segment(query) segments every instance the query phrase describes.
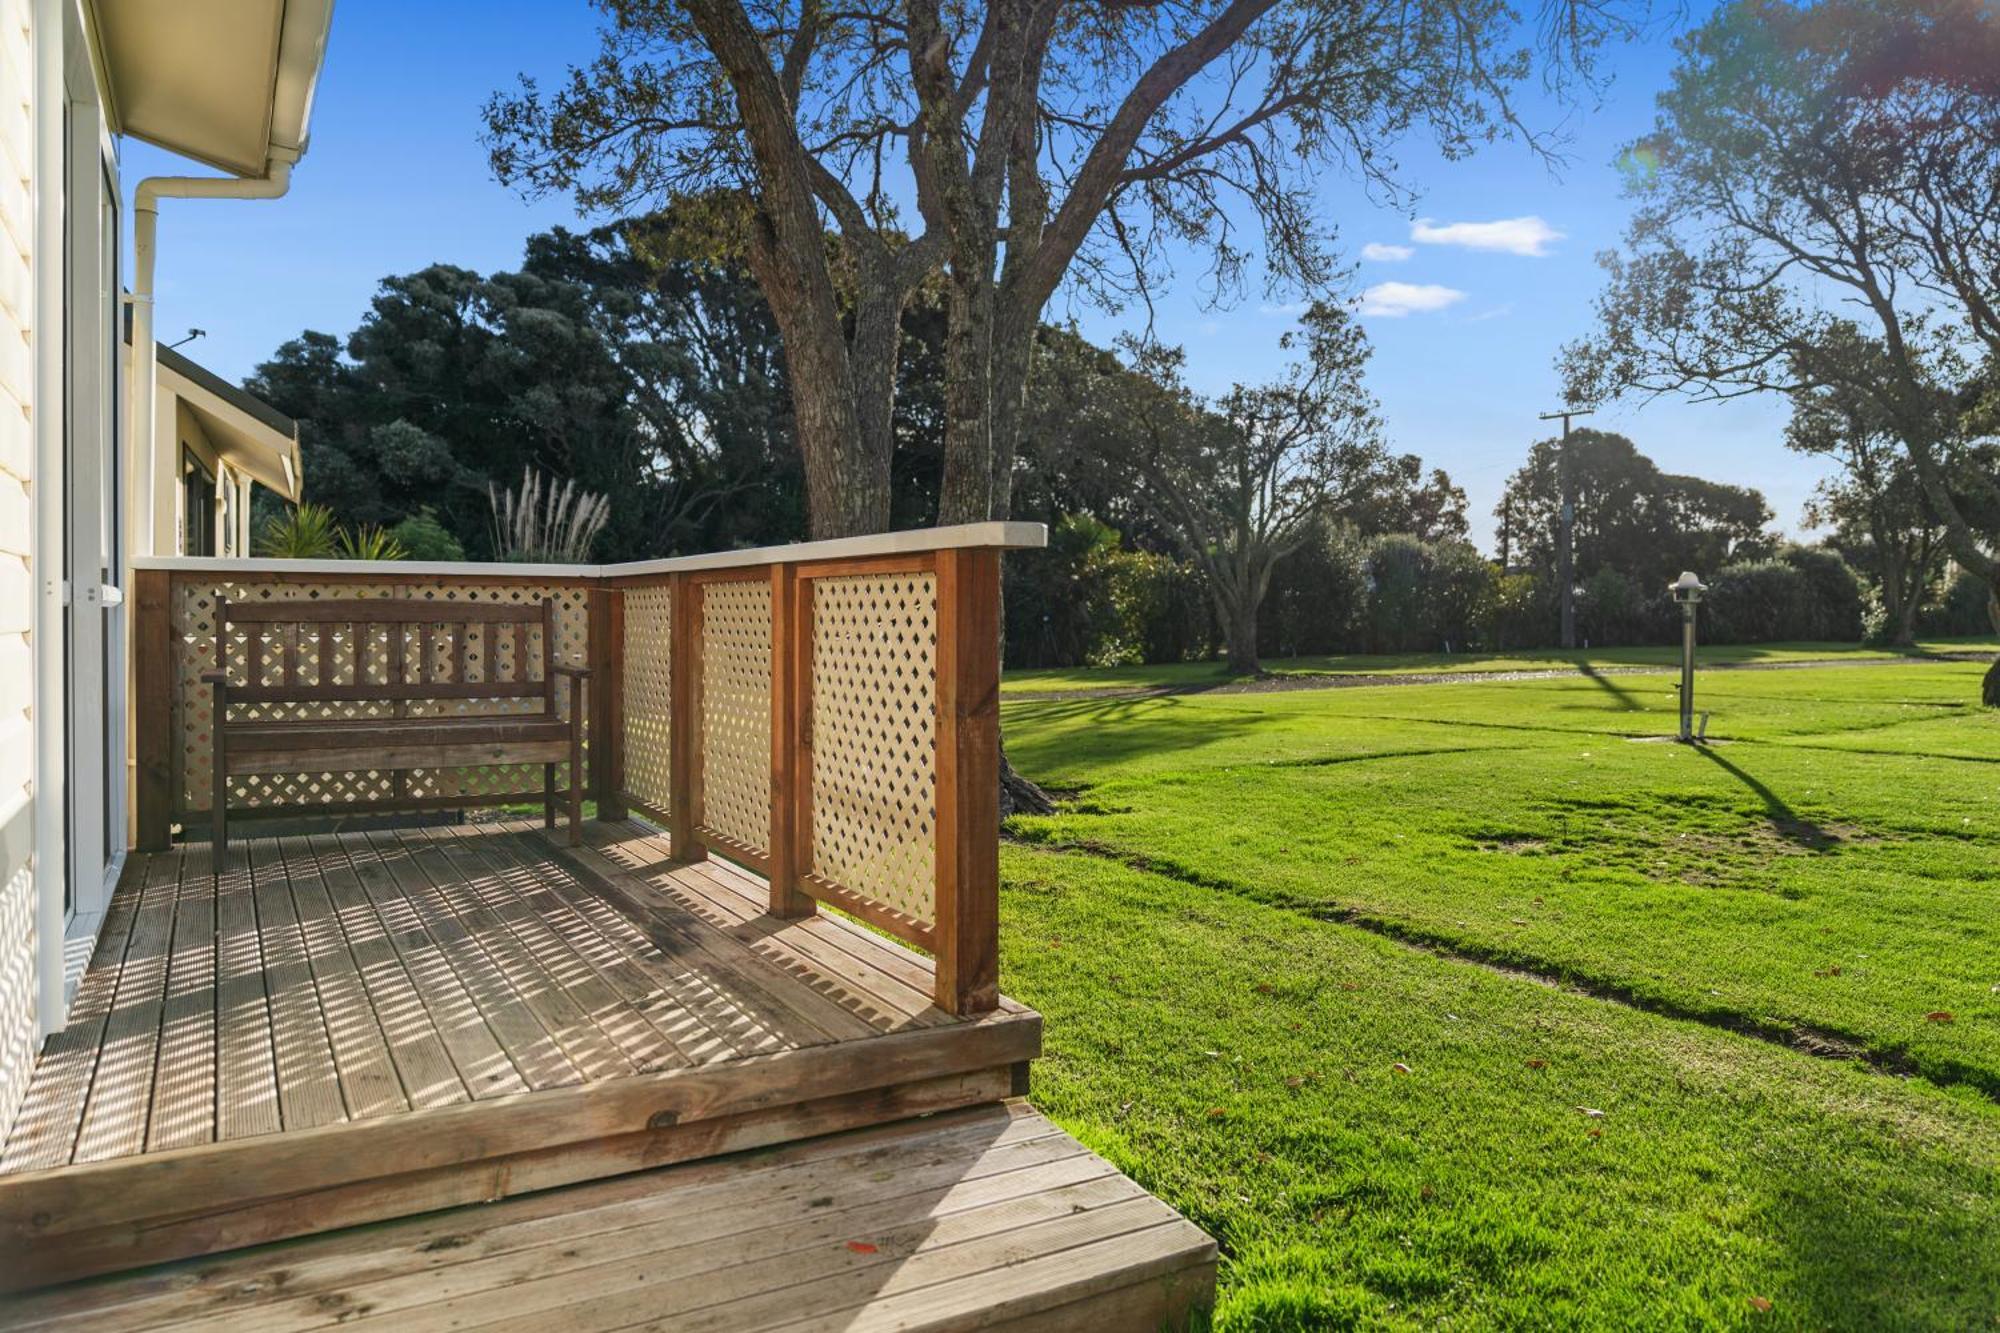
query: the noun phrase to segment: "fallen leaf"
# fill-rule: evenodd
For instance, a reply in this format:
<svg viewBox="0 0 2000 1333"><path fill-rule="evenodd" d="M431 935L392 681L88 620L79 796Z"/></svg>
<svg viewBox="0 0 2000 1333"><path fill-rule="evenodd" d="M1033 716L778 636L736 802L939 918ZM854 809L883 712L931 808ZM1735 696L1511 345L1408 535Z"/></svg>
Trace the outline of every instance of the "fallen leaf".
<svg viewBox="0 0 2000 1333"><path fill-rule="evenodd" d="M1949 1011L1938 1010L1929 1012L1924 1016L1927 1022L1942 1024L1949 1024L1955 1022L1955 1015Z"/></svg>
<svg viewBox="0 0 2000 1333"><path fill-rule="evenodd" d="M1823 969L1815 970L1813 975L1817 977L1837 977L1842 975L1842 969L1840 965L1831 965Z"/></svg>
<svg viewBox="0 0 2000 1333"><path fill-rule="evenodd" d="M1769 1311L1772 1307L1772 1301L1768 1298L1756 1295L1747 1296L1747 1302L1752 1309L1761 1313Z"/></svg>
<svg viewBox="0 0 2000 1333"><path fill-rule="evenodd" d="M1510 924L1517 926L1525 926L1529 924L1527 920L1520 918L1510 918Z"/></svg>
<svg viewBox="0 0 2000 1333"><path fill-rule="evenodd" d="M1270 1164L1274 1159L1270 1153L1261 1151L1256 1154L1255 1159L1259 1164Z"/></svg>
<svg viewBox="0 0 2000 1333"><path fill-rule="evenodd" d="M851 1240L846 1243L849 1251L859 1254L873 1254L878 1252L878 1247L872 1243Z"/></svg>
<svg viewBox="0 0 2000 1333"><path fill-rule="evenodd" d="M1425 1184L1420 1191L1420 1197L1426 1200L1432 1200L1435 1196L1435 1190L1431 1185Z"/></svg>
<svg viewBox="0 0 2000 1333"><path fill-rule="evenodd" d="M1603 1118L1606 1113L1599 1109L1583 1106L1579 1106L1575 1108L1580 1114L1590 1118Z"/></svg>
<svg viewBox="0 0 2000 1333"><path fill-rule="evenodd" d="M1526 1064L1529 1069L1536 1070L1546 1068L1548 1060L1540 1058L1532 1058L1526 1061Z"/></svg>
<svg viewBox="0 0 2000 1333"><path fill-rule="evenodd" d="M1397 1062L1392 1065L1393 1071L1408 1075L1412 1072L1411 1068L1406 1064L1401 1062Z"/></svg>
<svg viewBox="0 0 2000 1333"><path fill-rule="evenodd" d="M1213 1119L1220 1119L1225 1118L1228 1114L1226 1107L1216 1106L1208 1109L1207 1114L1208 1118Z"/></svg>
<svg viewBox="0 0 2000 1333"><path fill-rule="evenodd" d="M1274 993L1274 988L1272 984L1265 982L1256 984L1255 990L1259 993L1268 995Z"/></svg>
<svg viewBox="0 0 2000 1333"><path fill-rule="evenodd" d="M1360 990L1362 988L1358 983L1348 982L1344 982L1340 984L1342 990L1351 992Z"/></svg>
<svg viewBox="0 0 2000 1333"><path fill-rule="evenodd" d="M1587 1133L1587 1137L1594 1140L1602 1138L1602 1130L1597 1128L1592 1128Z"/></svg>
<svg viewBox="0 0 2000 1333"><path fill-rule="evenodd" d="M1218 1050L1208 1049L1202 1053L1207 1057L1213 1059L1220 1058L1221 1054Z"/></svg>
<svg viewBox="0 0 2000 1333"><path fill-rule="evenodd" d="M1306 1080L1301 1076L1295 1076L1286 1077L1285 1083L1288 1088L1296 1089L1303 1086Z"/></svg>

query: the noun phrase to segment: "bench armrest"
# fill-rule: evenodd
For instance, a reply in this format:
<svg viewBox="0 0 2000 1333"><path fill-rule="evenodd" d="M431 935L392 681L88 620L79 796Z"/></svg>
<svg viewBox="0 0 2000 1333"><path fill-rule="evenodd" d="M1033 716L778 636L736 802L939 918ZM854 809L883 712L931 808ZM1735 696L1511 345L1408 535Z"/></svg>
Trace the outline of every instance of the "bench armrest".
<svg viewBox="0 0 2000 1333"><path fill-rule="evenodd" d="M557 674L569 676L576 679L588 679L591 673L590 668L583 665L559 662L553 665L553 669Z"/></svg>
<svg viewBox="0 0 2000 1333"><path fill-rule="evenodd" d="M230 683L227 671L219 669L212 669L201 673L198 679L202 683L212 685L226 685Z"/></svg>

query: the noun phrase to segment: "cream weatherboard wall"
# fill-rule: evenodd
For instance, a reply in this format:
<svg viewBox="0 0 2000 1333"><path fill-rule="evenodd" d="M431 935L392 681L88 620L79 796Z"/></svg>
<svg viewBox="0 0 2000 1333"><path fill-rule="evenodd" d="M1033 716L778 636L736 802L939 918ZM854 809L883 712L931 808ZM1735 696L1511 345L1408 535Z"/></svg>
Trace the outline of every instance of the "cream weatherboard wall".
<svg viewBox="0 0 2000 1333"><path fill-rule="evenodd" d="M33 754L34 495L36 342L32 318L35 305L34 240L36 213L33 167L36 153L32 0L0 0L0 1125L12 1123L37 1046Z"/></svg>

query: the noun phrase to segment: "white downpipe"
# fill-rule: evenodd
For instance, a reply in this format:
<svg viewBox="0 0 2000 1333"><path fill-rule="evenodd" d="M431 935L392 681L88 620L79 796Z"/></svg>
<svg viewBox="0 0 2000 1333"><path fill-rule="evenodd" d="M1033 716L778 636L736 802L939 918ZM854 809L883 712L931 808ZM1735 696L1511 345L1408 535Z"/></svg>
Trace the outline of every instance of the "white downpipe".
<svg viewBox="0 0 2000 1333"><path fill-rule="evenodd" d="M64 9L59 0L37 0L32 11L35 217L33 267L35 286L33 325L35 458L33 462L35 614L34 625L34 892L36 907L36 1012L40 1038L62 1028L64 1020L64 882L68 875L64 799L68 692L64 629L65 459L64 232L65 156Z"/></svg>
<svg viewBox="0 0 2000 1333"><path fill-rule="evenodd" d="M161 548L158 519L163 494L171 501L172 491L162 489L173 480L159 477L160 452L157 441L157 345L155 340L154 297L157 244L158 202L161 198L269 200L284 196L289 188L292 162L273 158L264 177L150 177L139 182L134 195L133 368L132 403L133 494L140 500L133 551L137 555L172 555L176 551Z"/></svg>

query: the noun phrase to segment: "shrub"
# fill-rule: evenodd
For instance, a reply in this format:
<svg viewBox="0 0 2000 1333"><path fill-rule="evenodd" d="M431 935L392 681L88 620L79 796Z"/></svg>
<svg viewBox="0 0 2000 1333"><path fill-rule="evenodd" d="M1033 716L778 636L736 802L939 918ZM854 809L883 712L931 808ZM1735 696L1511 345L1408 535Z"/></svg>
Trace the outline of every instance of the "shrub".
<svg viewBox="0 0 2000 1333"><path fill-rule="evenodd" d="M1367 601L1365 547L1349 527L1328 525L1275 566L1260 620L1260 655L1272 656L1325 655L1355 650L1361 640Z"/></svg>
<svg viewBox="0 0 2000 1333"><path fill-rule="evenodd" d="M1552 584L1531 572L1497 575L1484 634L1485 644L1496 649L1523 649L1545 647L1559 640L1559 613Z"/></svg>
<svg viewBox="0 0 2000 1333"><path fill-rule="evenodd" d="M394 535L378 525L362 525L352 529L341 529L336 540L339 558L353 560L399 561L407 558L406 551Z"/></svg>
<svg viewBox="0 0 2000 1333"><path fill-rule="evenodd" d="M1919 615L1919 632L1929 636L1961 637L2000 633L2000 618L1995 615L1992 594L1987 585L1960 568L1955 568L1941 596Z"/></svg>
<svg viewBox="0 0 2000 1333"><path fill-rule="evenodd" d="M464 561L465 553L461 542L438 521L433 510L425 505L417 514L406 517L389 529L389 533L404 549L408 559L426 561Z"/></svg>
<svg viewBox="0 0 2000 1333"><path fill-rule="evenodd" d="M267 517L258 531L254 551L257 556L271 558L317 559L340 558L339 545L342 534L331 510L324 505L303 503Z"/></svg>
<svg viewBox="0 0 2000 1333"><path fill-rule="evenodd" d="M1455 541L1427 544L1411 536L1399 534L1378 538L1369 548L1365 564L1368 591L1367 650L1384 654L1471 647L1481 626L1490 618L1496 573L1469 543Z"/></svg>
<svg viewBox="0 0 2000 1333"><path fill-rule="evenodd" d="M1749 643L1810 638L1814 619L1811 584L1798 569L1778 559L1727 565L1711 579L1702 612L1701 638L1712 643Z"/></svg>
<svg viewBox="0 0 2000 1333"><path fill-rule="evenodd" d="M1790 545L1779 551L1779 559L1799 572L1808 584L1810 604L1810 624L1803 638L1847 642L1860 641L1865 631L1867 600L1861 579L1839 554L1827 547Z"/></svg>
<svg viewBox="0 0 2000 1333"><path fill-rule="evenodd" d="M1008 660L1016 667L1132 664L1148 659L1149 626L1161 618L1173 562L1148 553L1123 549L1119 531L1086 514L1064 516L1052 527L1047 548L1008 562Z"/></svg>

